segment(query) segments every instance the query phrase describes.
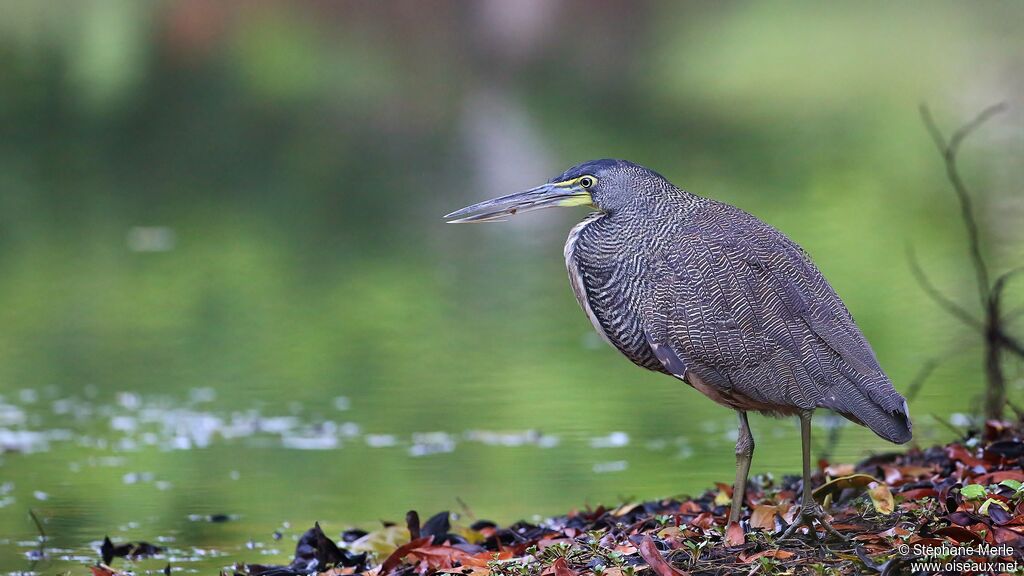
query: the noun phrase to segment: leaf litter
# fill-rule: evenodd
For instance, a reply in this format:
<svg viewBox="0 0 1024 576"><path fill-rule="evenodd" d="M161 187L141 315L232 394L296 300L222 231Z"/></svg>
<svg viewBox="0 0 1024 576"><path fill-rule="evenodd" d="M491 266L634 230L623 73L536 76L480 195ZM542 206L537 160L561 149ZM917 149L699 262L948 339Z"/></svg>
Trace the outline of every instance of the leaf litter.
<svg viewBox="0 0 1024 576"><path fill-rule="evenodd" d="M826 548L819 543L824 534L801 532L799 538L782 541L778 537L795 518L801 479L790 475L777 482L770 474L752 477L745 497L743 521L726 525L733 489L722 483L700 495L585 509L531 523L522 521L504 527L482 519L467 525L446 510L421 521L417 511L407 512L404 526L387 522L379 531L347 530L336 543L317 524L302 534L292 561L288 565L238 564L222 573L226 576L425 576L455 574L462 576L630 576L641 573L657 576L746 575L758 573L890 574L908 570L909 563L922 558L900 551L900 547L978 546L982 544L1006 552L1001 556L949 556L945 559L982 562L1000 561L1024 563L1024 429L1021 422L987 421L984 430L943 446L874 455L855 465L821 462L814 476L816 500L824 505L834 527L849 538L847 542L829 541ZM138 557L159 552L159 548L143 542L115 545L107 539L103 545L103 562L91 568L96 576L116 576L122 573L109 566L114 557Z"/></svg>

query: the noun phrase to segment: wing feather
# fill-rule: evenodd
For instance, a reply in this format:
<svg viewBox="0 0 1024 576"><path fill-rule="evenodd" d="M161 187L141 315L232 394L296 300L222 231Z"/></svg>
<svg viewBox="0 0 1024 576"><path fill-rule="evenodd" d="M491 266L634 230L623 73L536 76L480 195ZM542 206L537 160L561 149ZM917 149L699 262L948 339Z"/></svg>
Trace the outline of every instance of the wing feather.
<svg viewBox="0 0 1024 576"><path fill-rule="evenodd" d="M652 266L646 325L650 327L647 336L668 371L676 374L681 368L727 397L737 396L749 399L754 404L779 406L779 411L828 407L872 428L880 435L896 442L910 438L910 425L905 402L883 372L871 348L842 301L802 249L778 231L742 211L720 204L720 210L686 225L664 257Z"/></svg>

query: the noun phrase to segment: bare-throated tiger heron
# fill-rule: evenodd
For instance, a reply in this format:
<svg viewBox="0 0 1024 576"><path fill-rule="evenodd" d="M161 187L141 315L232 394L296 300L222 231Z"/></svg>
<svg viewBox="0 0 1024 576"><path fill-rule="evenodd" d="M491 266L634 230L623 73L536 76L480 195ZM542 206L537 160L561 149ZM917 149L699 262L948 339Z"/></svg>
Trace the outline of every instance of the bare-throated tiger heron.
<svg viewBox="0 0 1024 576"><path fill-rule="evenodd" d="M754 444L747 420L748 410L775 416L799 415L802 441L803 487L800 515L782 536L789 538L802 523L813 532L816 519L827 532L839 538L811 497L810 427L813 410L822 406L868 428L891 442L904 443L911 439L911 423L906 400L896 391L843 302L805 252L780 231L736 207L683 191L654 171L627 161L604 159L579 164L549 182L530 190L475 204L445 216L451 222L487 222L518 213L554 206L591 206L598 209L571 230L564 251L571 286L578 301L600 335L636 365L679 378L718 403L737 411L740 431L736 446L737 468L729 522L739 521Z"/></svg>

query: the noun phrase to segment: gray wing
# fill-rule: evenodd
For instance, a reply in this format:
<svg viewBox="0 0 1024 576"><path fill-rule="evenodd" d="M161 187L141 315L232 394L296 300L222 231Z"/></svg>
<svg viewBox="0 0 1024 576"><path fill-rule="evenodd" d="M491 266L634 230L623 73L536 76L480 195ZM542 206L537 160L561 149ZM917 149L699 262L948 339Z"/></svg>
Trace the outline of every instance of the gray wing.
<svg viewBox="0 0 1024 576"><path fill-rule="evenodd" d="M842 301L800 247L772 227L735 208L727 217L685 228L653 267L648 282L650 309L646 311L649 341L666 370L682 377L692 374L724 396L736 395L750 400L753 406L772 406L778 413L824 406L868 427L889 441L904 442L910 439L910 423L905 401L894 389Z"/></svg>

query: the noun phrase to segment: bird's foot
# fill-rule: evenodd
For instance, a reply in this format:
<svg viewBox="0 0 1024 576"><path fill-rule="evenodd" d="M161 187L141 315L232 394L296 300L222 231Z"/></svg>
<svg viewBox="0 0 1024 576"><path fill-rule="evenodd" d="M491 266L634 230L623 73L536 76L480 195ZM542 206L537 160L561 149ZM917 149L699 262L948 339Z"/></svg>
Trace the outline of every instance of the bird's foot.
<svg viewBox="0 0 1024 576"><path fill-rule="evenodd" d="M814 524L816 522L826 531L826 537L831 536L842 541L846 542L847 538L834 529L826 519L826 515L821 507L813 503L811 504L802 506L798 516L782 535L778 540L785 540L789 539L795 535L799 527L804 526L808 526L810 535L817 540L817 533Z"/></svg>

